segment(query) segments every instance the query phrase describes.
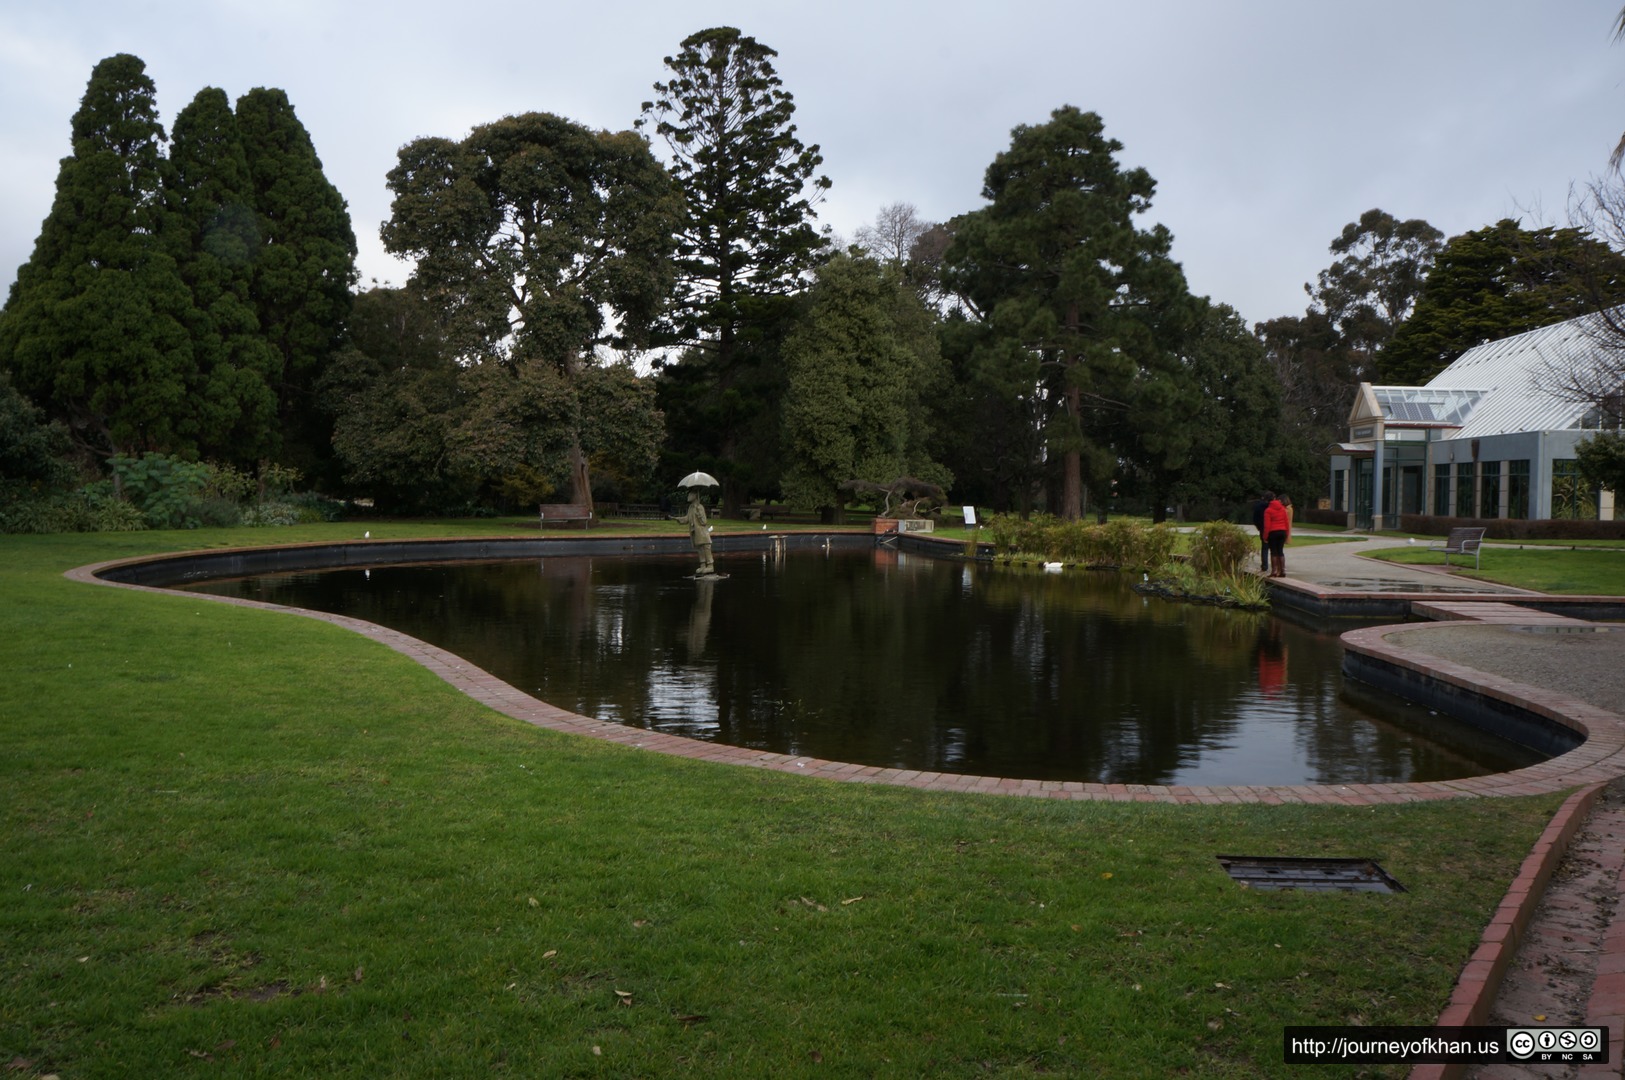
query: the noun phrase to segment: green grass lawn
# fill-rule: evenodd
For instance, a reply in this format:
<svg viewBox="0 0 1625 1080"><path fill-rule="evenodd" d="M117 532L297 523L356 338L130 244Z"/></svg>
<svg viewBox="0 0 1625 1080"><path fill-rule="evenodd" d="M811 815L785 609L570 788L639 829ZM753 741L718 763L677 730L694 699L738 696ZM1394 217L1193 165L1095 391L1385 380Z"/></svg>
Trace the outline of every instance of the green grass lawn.
<svg viewBox="0 0 1625 1080"><path fill-rule="evenodd" d="M1457 572L1459 576L1555 594L1625 596L1625 551L1614 549L1579 549L1544 545L1525 547L1486 546L1481 553L1480 566L1475 570L1472 557L1450 556L1450 565L1461 568ZM1445 565L1445 555L1420 544L1368 551L1371 557L1409 565Z"/></svg>
<svg viewBox="0 0 1625 1080"><path fill-rule="evenodd" d="M1282 1076L1283 1024L1431 1024L1505 888L1559 799L1466 800L1371 808L1096 804L916 793L680 760L531 728L475 704L404 657L328 624L205 601L68 583L64 569L144 552L315 539L505 533L503 522L441 524L374 523L259 530L0 538L0 854L0 1056L17 1076L480 1077L491 1076ZM1245 891L1216 864L1218 854L1354 855L1378 858L1410 891L1393 896Z"/></svg>

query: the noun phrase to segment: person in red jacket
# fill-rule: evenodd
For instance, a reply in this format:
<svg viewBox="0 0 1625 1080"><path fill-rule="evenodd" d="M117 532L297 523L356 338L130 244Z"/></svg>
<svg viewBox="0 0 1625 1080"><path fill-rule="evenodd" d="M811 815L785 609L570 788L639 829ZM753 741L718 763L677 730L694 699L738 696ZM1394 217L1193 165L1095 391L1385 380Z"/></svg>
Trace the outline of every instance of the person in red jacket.
<svg viewBox="0 0 1625 1080"><path fill-rule="evenodd" d="M1269 577L1285 577L1284 548L1290 537L1291 516L1287 509L1276 497L1272 491L1264 495L1267 502L1264 513L1264 532L1268 541L1271 565Z"/></svg>

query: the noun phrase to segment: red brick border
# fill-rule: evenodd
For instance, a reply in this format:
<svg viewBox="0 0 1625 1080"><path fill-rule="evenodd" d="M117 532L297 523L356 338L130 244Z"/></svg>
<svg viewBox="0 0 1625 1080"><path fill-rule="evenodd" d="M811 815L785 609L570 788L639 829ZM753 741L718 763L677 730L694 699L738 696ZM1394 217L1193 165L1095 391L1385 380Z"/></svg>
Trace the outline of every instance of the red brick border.
<svg viewBox="0 0 1625 1080"><path fill-rule="evenodd" d="M188 594L212 601L295 614L345 627L412 658L466 694L504 714L544 728L583 735L671 755L861 783L879 783L935 791L965 791L1069 800L1195 804L1243 803L1364 805L1479 796L1514 796L1556 792L1625 775L1625 718L1558 693L1526 686L1425 655L1400 650L1382 639L1399 627L1387 626L1353 631L1343 636L1345 646L1440 680L1471 688L1529 709L1585 734L1585 741L1572 752L1514 772L1449 781L1389 784L1213 786L1112 784L1014 779L877 767L728 746L643 730L575 714L530 696L447 651L394 630L354 618L235 598ZM169 590L105 580L96 575L105 569L147 560L135 558L70 569L65 576L76 581L170 595ZM1426 629L1409 623L1404 630Z"/></svg>
<svg viewBox="0 0 1625 1080"><path fill-rule="evenodd" d="M1575 750L1528 768L1494 775L1431 783L1265 786L1159 786L1023 780L875 767L745 749L642 730L574 714L528 695L447 651L394 630L354 618L234 598L190 594L211 601L294 614L345 627L408 656L466 694L501 713L550 730L578 734L678 756L861 783L880 783L922 789L1078 800L1196 804L1255 803L1374 804L1463 797L1512 796L1555 792L1587 785L1565 801L1531 851L1461 973L1439 1026L1482 1024L1546 884L1605 783L1625 773L1625 717L1555 692L1529 686L1387 643L1386 636L1398 630L1427 630L1427 625L1381 626L1344 633L1344 647L1435 679L1517 705L1581 733L1585 741ZM1625 1042L1625 913L1621 911L1607 933L1588 1012L1588 1023L1609 1025L1613 1066L1581 1071L1583 1076L1618 1075ZM71 580L157 593L169 590L103 580L97 571L139 560L123 560L76 568L65 573ZM1466 1070L1459 1066L1424 1066L1411 1071L1411 1080L1458 1077ZM1625 895L1625 867L1621 867L1619 888ZM1534 612L1528 622L1550 621ZM1494 621L1514 621L1499 611Z"/></svg>

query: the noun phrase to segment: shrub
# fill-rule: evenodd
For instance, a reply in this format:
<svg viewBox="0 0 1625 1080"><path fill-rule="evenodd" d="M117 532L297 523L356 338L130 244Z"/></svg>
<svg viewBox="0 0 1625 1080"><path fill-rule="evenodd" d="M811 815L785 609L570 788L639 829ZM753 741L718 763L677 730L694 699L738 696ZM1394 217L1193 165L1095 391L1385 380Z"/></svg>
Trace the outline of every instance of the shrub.
<svg viewBox="0 0 1625 1080"><path fill-rule="evenodd" d="M32 496L15 499L0 510L0 532L45 534L69 532L136 531L146 528L146 518L137 507L90 487L73 492Z"/></svg>
<svg viewBox="0 0 1625 1080"><path fill-rule="evenodd" d="M1427 535L1446 536L1452 527L1485 527L1487 539L1521 540L1544 539L1625 539L1625 521L1611 521L1560 519L1480 519L1408 514L1400 516L1399 528L1403 531Z"/></svg>
<svg viewBox="0 0 1625 1080"><path fill-rule="evenodd" d="M242 515L242 524L251 527L286 526L298 524L303 521L301 508L288 501L270 501L259 504L244 511Z"/></svg>
<svg viewBox="0 0 1625 1080"><path fill-rule="evenodd" d="M210 480L211 466L188 462L162 454L147 454L137 458L117 454L110 463L119 487L125 497L142 511L149 526L156 528L198 527L196 508Z"/></svg>
<svg viewBox="0 0 1625 1080"><path fill-rule="evenodd" d="M1190 554L1191 563L1196 572L1211 577L1231 577L1239 572L1255 549L1255 541L1253 535L1238 525L1223 521L1213 521L1198 527L1192 538Z"/></svg>

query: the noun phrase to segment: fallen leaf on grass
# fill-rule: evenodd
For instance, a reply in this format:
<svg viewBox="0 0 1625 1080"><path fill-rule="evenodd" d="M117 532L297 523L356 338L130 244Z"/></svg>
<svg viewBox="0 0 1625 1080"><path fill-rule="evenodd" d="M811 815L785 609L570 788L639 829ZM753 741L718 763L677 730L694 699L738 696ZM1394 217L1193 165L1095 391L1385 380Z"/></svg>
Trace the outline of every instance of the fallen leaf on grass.
<svg viewBox="0 0 1625 1080"><path fill-rule="evenodd" d="M15 1057L5 1065L6 1071L23 1071L31 1069L33 1065L32 1061L24 1058L19 1055Z"/></svg>
<svg viewBox="0 0 1625 1080"><path fill-rule="evenodd" d="M531 907L539 907L539 903L538 899L531 895L528 900L528 905Z"/></svg>
<svg viewBox="0 0 1625 1080"><path fill-rule="evenodd" d="M843 906L852 904L863 900L866 898L862 895L848 899L842 900L841 902Z"/></svg>
<svg viewBox="0 0 1625 1080"><path fill-rule="evenodd" d="M631 992L623 991L617 989L613 991L621 1005L630 1007L633 1003L633 996Z"/></svg>
<svg viewBox="0 0 1625 1080"><path fill-rule="evenodd" d="M690 1025L707 1021L709 1016L701 1014L695 1014L693 1015L681 1015L674 1017L676 1021L685 1025Z"/></svg>
<svg viewBox="0 0 1625 1080"><path fill-rule="evenodd" d="M553 949L545 952L542 956L543 959L550 959L557 955L557 949Z"/></svg>
<svg viewBox="0 0 1625 1080"><path fill-rule="evenodd" d="M1104 872L1100 875L1103 880L1107 879L1111 879L1113 876L1113 872Z"/></svg>
<svg viewBox="0 0 1625 1080"><path fill-rule="evenodd" d="M809 1059L814 1063L822 1063L823 1059L823 1055L818 1050L814 1050L809 1053Z"/></svg>

